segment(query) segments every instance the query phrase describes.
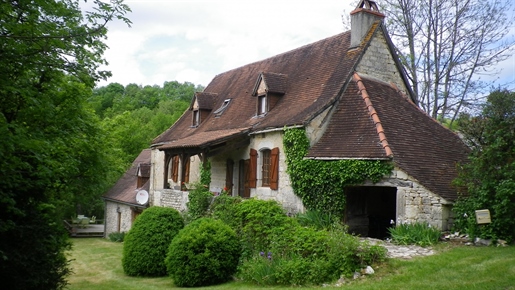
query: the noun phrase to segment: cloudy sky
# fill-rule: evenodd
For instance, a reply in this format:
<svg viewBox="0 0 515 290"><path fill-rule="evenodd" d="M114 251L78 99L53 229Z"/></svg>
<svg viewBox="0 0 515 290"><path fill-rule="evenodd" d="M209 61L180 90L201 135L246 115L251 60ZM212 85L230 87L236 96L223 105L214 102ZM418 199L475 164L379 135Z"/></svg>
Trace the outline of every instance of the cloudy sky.
<svg viewBox="0 0 515 290"><path fill-rule="evenodd" d="M166 81L189 82L206 86L214 76L225 71L253 62L261 60L334 35L346 30L342 21L354 8L350 0L262 0L258 1L236 0L125 0L132 10L128 16L133 23L131 29L121 22L110 23L107 43L110 49L104 54L110 65L106 68L114 74L108 81L99 83L100 87L114 81L125 85L132 83L143 85L161 85ZM503 64L502 78L512 81L510 87L515 89L515 55Z"/></svg>

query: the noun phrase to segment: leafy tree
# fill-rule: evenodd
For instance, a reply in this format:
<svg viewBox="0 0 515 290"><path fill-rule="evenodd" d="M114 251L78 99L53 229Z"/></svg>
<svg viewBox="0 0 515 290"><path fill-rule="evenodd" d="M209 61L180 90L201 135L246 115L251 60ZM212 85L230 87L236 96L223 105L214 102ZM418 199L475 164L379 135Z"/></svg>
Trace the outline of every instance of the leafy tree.
<svg viewBox="0 0 515 290"><path fill-rule="evenodd" d="M69 272L67 260L63 252L70 246L60 221L67 212L69 201L77 201L97 191L104 178L104 157L98 147L103 147L97 118L83 105L96 80L106 77L110 74L97 68L105 62L102 55L106 48L104 41L107 32L106 23L116 18L129 22L124 15L130 9L119 0L107 3L97 0L93 1L94 10L82 14L77 1L65 0L58 1L35 0L31 1L4 1L0 3L0 129L0 203L0 274L4 289L46 289L63 288L66 284L66 276Z"/></svg>
<svg viewBox="0 0 515 290"><path fill-rule="evenodd" d="M511 56L515 42L513 37L507 38L513 20L506 14L512 7L512 0L492 0L484 1L476 0L458 1L436 0L381 0L381 9L387 16L387 26L418 100L419 106L434 118L442 119L447 118L453 122L463 109L484 101L477 97L484 95L488 86L480 77L486 75L495 75L498 71L495 65Z"/></svg>
<svg viewBox="0 0 515 290"><path fill-rule="evenodd" d="M493 92L488 96L487 101L480 115L475 117L463 115L459 120L460 129L465 139L473 149L471 154L469 163L461 165L460 175L456 182L463 195L455 204L456 220L456 226L459 230L466 231L471 235L486 238L501 238L510 241L515 240L515 110L515 92L498 90ZM475 210L489 209L491 213L492 223L485 225L477 225L475 221Z"/></svg>

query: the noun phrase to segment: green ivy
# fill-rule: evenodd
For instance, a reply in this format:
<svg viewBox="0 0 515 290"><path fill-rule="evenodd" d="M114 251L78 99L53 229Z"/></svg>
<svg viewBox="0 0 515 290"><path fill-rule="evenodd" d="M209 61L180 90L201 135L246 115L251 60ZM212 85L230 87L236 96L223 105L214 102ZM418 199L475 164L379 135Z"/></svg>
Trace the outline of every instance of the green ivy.
<svg viewBox="0 0 515 290"><path fill-rule="evenodd" d="M321 211L341 216L343 215L345 207L345 188L349 186L363 184L366 180L370 180L375 183L393 170L393 165L390 161L376 160L343 160L329 161L308 159L304 159L309 150L309 141L303 129L294 128L285 130L283 142L284 148L286 155L287 171L290 176L292 186L295 194L301 198L305 207L309 210Z"/></svg>
<svg viewBox="0 0 515 290"><path fill-rule="evenodd" d="M200 170L200 184L208 186L211 182L211 163L207 160L203 162L201 167Z"/></svg>

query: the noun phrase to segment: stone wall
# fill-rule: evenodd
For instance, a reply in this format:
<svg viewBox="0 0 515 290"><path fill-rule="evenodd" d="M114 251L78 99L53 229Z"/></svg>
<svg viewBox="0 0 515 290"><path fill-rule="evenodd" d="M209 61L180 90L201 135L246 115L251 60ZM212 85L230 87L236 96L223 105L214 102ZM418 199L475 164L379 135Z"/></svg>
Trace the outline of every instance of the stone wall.
<svg viewBox="0 0 515 290"><path fill-rule="evenodd" d="M392 82L405 94L407 94L407 89L396 66L392 55L388 47L386 39L381 30L379 29L376 33L356 69L359 74L369 76L388 83Z"/></svg>
<svg viewBox="0 0 515 290"><path fill-rule="evenodd" d="M125 232L129 231L132 225L133 216L133 212L129 206L124 204L108 201L106 201L105 224L105 237L108 237L110 233L114 232L118 232L118 228L121 232ZM120 225L118 225L119 219L120 215Z"/></svg>
<svg viewBox="0 0 515 290"><path fill-rule="evenodd" d="M397 187L397 199L396 214L397 212L396 224L405 223L426 222L433 226L443 230L448 230L452 227L451 208L451 203L443 198L433 193L423 186L416 180L407 174L399 168L395 168L393 172L390 176L375 184L368 182L363 185L368 186L376 186Z"/></svg>

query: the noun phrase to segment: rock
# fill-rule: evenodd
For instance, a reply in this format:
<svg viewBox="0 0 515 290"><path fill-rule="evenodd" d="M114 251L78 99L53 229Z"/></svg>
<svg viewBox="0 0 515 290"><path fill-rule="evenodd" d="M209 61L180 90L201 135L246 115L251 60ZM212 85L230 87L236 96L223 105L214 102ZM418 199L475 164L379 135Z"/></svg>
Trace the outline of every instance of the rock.
<svg viewBox="0 0 515 290"><path fill-rule="evenodd" d="M476 238L474 244L476 245L480 245L489 246L493 243L491 242L493 241L479 238Z"/></svg>
<svg viewBox="0 0 515 290"><path fill-rule="evenodd" d="M507 246L507 241L499 239L497 241L497 246L503 246L503 247Z"/></svg>
<svg viewBox="0 0 515 290"><path fill-rule="evenodd" d="M370 275L374 274L375 273L374 269L370 266L367 266L365 269L365 274Z"/></svg>
<svg viewBox="0 0 515 290"><path fill-rule="evenodd" d="M353 279L357 279L361 277L361 274L358 272L354 272Z"/></svg>

